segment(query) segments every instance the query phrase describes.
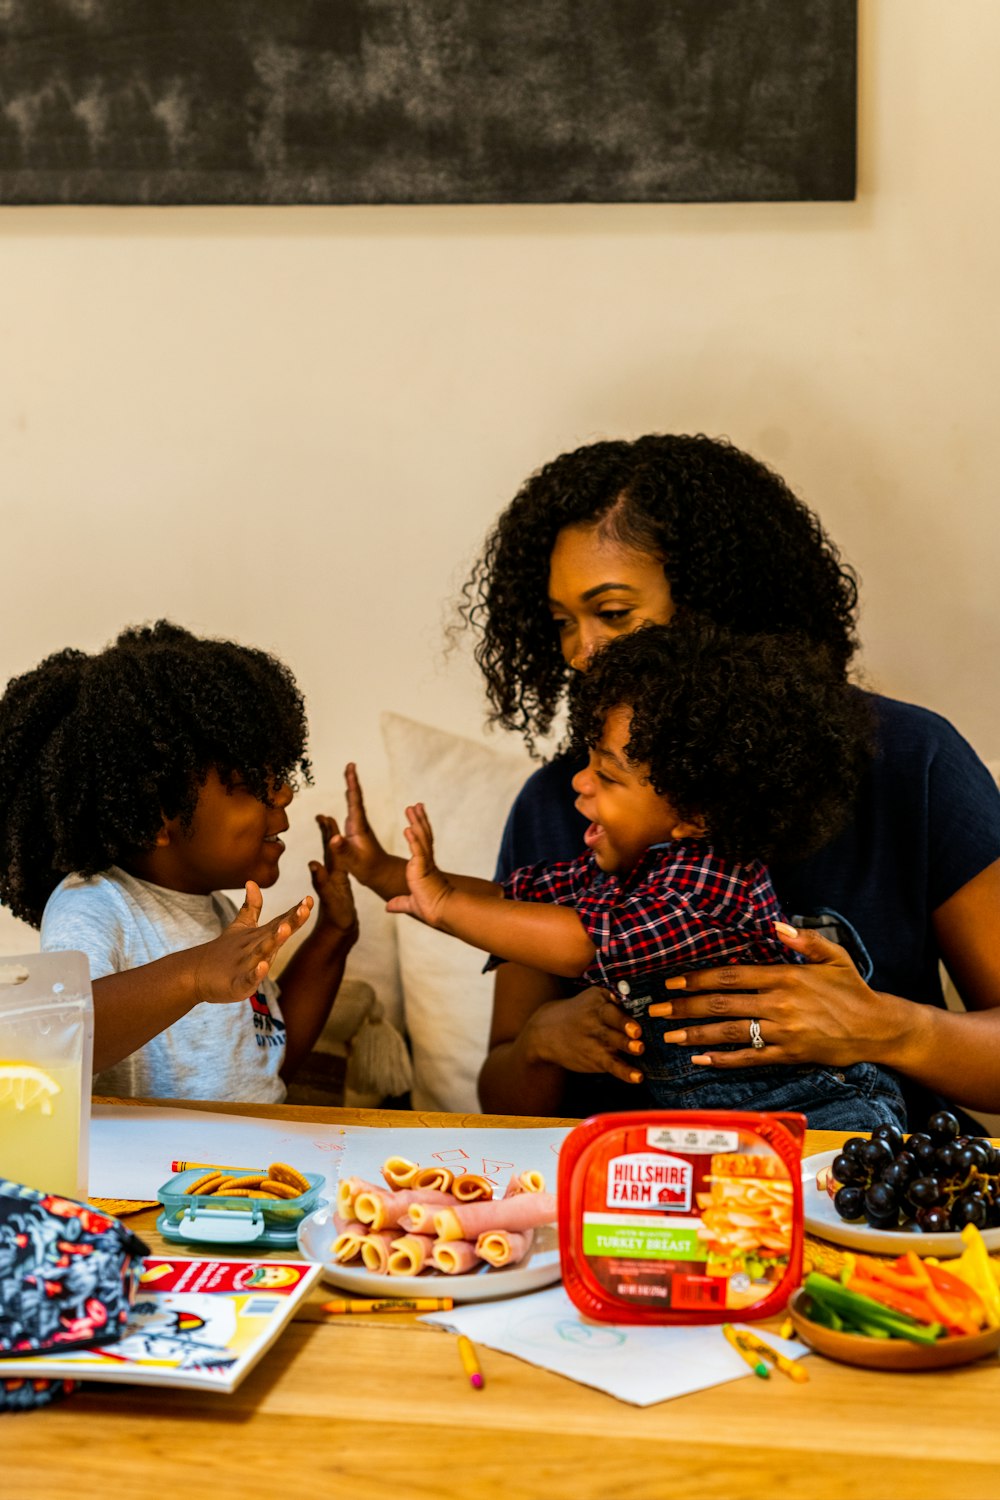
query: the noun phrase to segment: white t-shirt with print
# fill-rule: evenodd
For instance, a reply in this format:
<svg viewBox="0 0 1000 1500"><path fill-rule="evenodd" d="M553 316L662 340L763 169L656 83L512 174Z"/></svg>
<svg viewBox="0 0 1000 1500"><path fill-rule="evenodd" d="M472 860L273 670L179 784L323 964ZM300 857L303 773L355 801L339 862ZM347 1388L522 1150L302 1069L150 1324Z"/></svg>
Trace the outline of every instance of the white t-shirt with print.
<svg viewBox="0 0 1000 1500"><path fill-rule="evenodd" d="M285 1055L285 1029L275 984L267 978L252 997L237 1003L202 1003L123 1060L94 1077L94 1093L126 1097L138 1096L256 1102L282 1102L287 1092L278 1072ZM124 972L216 938L237 914L232 901L219 892L206 896L178 892L145 882L113 866L108 872L85 879L72 874L61 881L45 905L41 927L42 951L79 950L88 956L92 980Z"/></svg>

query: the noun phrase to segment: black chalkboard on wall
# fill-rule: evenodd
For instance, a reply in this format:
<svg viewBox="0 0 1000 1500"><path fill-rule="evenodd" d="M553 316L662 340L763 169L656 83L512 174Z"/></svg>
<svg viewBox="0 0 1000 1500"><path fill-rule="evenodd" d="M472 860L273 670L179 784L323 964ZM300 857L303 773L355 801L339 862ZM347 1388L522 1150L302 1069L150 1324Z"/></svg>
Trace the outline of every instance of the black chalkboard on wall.
<svg viewBox="0 0 1000 1500"><path fill-rule="evenodd" d="M857 0L5 0L0 6L0 204L59 203L171 204L484 203L851 199L855 193Z"/></svg>

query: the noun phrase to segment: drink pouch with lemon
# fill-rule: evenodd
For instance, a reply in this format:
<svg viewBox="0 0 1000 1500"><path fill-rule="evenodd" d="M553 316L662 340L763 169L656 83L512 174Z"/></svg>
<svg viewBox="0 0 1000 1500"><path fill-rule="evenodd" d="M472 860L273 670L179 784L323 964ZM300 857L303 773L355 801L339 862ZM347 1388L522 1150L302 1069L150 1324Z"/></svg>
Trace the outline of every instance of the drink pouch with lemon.
<svg viewBox="0 0 1000 1500"><path fill-rule="evenodd" d="M71 1198L86 1198L93 1040L93 1008L88 963L82 952L55 952L0 958L0 1178Z"/></svg>

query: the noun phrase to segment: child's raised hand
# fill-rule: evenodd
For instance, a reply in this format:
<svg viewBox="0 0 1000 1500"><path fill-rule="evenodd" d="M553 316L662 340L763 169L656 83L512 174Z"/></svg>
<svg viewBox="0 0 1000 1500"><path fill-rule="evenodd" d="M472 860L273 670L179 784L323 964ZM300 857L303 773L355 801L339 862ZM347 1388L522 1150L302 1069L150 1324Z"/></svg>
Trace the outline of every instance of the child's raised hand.
<svg viewBox="0 0 1000 1500"><path fill-rule="evenodd" d="M412 915L431 926L440 926L443 922L443 908L454 888L435 865L433 850L433 833L424 805L417 804L406 809L408 823L403 833L412 852L405 869L409 895L393 897L387 904L387 911Z"/></svg>
<svg viewBox="0 0 1000 1500"><path fill-rule="evenodd" d="M333 868L337 872L350 874L366 887L376 886L380 874L390 857L386 853L369 824L355 764L350 762L345 769L346 796L347 812L342 833L335 819L329 818L319 820Z"/></svg>
<svg viewBox="0 0 1000 1500"><path fill-rule="evenodd" d="M215 939L190 950L193 963L194 1003L229 1003L247 999L267 975L275 955L288 938L304 924L313 908L313 898L307 896L296 906L262 926L258 925L263 903L260 887L248 880L243 905L231 924Z"/></svg>
<svg viewBox="0 0 1000 1500"><path fill-rule="evenodd" d="M346 870L338 868L332 842L340 835L334 818L321 814L316 819L322 838L323 862L310 862L310 870L314 889L319 900L318 925L322 923L334 929L352 942L356 939L358 932L358 920L350 880Z"/></svg>

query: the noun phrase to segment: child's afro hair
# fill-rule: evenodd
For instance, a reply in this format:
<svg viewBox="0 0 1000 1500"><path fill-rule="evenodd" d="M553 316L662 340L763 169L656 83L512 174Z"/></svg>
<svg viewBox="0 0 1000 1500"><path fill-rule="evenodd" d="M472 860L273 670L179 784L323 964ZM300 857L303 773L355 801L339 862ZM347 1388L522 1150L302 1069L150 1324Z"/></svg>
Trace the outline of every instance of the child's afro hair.
<svg viewBox="0 0 1000 1500"><path fill-rule="evenodd" d="M666 626L647 625L606 645L574 684L570 702L570 734L579 752L600 743L606 713L623 704L633 710L627 752L630 762L647 767L653 789L669 798L682 820L704 818L709 842L726 858L769 862L796 860L826 844L844 825L873 750L873 719L866 695L848 683L826 652L802 638L735 635L703 619L689 617Z"/></svg>
<svg viewBox="0 0 1000 1500"><path fill-rule="evenodd" d="M47 898L66 873L90 876L151 847L164 821L176 818L189 825L204 778L214 768L224 780L238 774L256 797L266 801L276 784L310 778L303 699L288 668L268 653L229 641L202 638L162 619L152 626L126 629L109 647L93 655L69 648L50 656L35 669L10 681L0 703L0 899L19 917L38 927Z"/></svg>

